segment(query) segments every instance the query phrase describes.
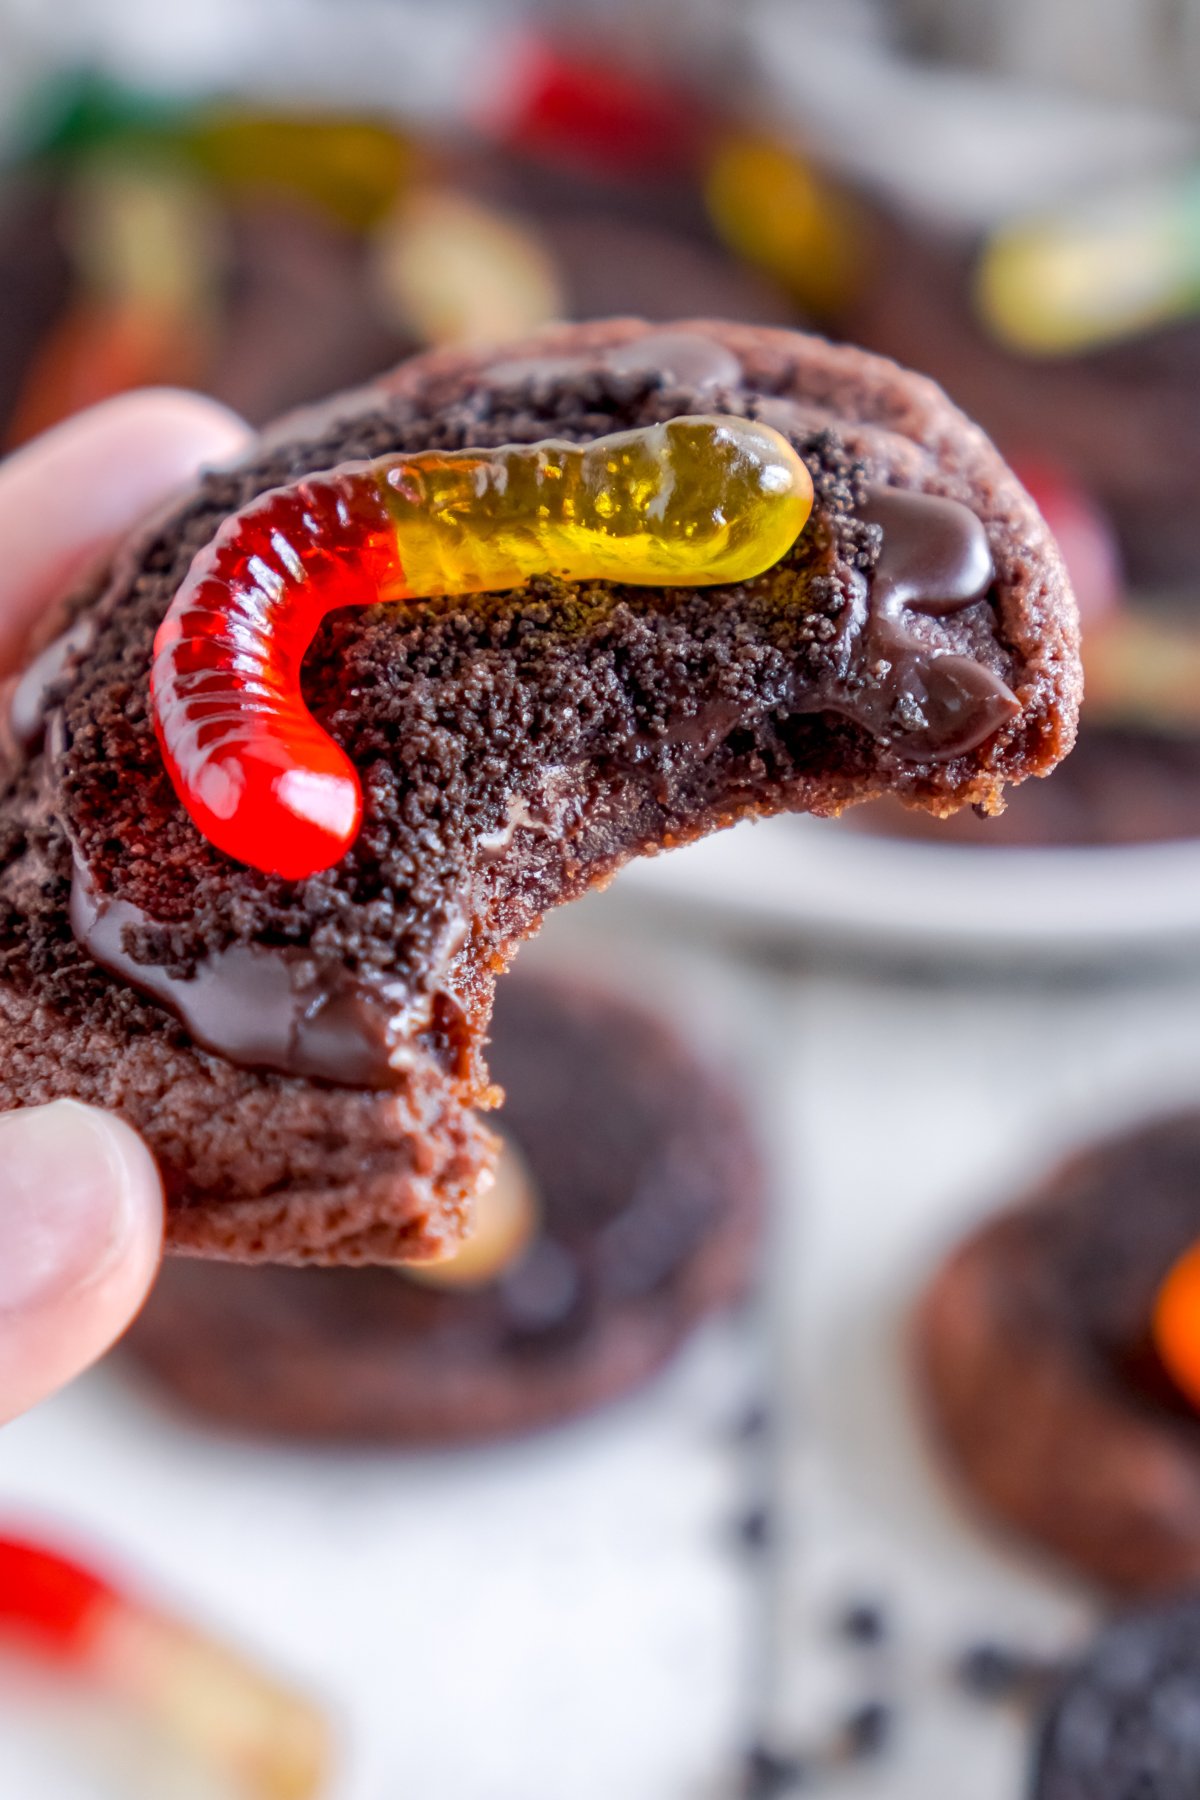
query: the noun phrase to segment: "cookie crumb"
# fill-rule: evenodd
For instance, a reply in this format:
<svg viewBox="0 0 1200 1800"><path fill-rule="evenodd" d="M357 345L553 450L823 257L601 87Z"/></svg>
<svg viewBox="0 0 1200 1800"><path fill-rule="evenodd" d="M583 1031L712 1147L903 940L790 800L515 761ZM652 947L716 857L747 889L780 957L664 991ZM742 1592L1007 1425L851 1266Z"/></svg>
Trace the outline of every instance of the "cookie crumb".
<svg viewBox="0 0 1200 1800"><path fill-rule="evenodd" d="M755 1744L746 1752L740 1790L741 1800L772 1800L800 1791L809 1785L811 1766L800 1756L781 1753L763 1744Z"/></svg>
<svg viewBox="0 0 1200 1800"><path fill-rule="evenodd" d="M774 1520L770 1508L765 1504L757 1504L750 1507L737 1518L734 1527L736 1540L740 1547L752 1553L759 1553L769 1548L774 1538Z"/></svg>
<svg viewBox="0 0 1200 1800"><path fill-rule="evenodd" d="M966 1648L955 1661L953 1672L956 1683L964 1692L979 1700L993 1702L1025 1702L1036 1699L1058 1672L1058 1665L1032 1653L991 1641L982 1641Z"/></svg>
<svg viewBox="0 0 1200 1800"><path fill-rule="evenodd" d="M857 1598L847 1602L837 1615L835 1622L835 1633L849 1644L857 1648L874 1648L888 1641L891 1635L890 1621L882 1604L873 1599Z"/></svg>
<svg viewBox="0 0 1200 1800"><path fill-rule="evenodd" d="M863 1760L882 1755L890 1745L894 1734L895 1710L891 1703L881 1698L871 1698L857 1706L845 1717L840 1728L839 1737L843 1756L848 1760Z"/></svg>

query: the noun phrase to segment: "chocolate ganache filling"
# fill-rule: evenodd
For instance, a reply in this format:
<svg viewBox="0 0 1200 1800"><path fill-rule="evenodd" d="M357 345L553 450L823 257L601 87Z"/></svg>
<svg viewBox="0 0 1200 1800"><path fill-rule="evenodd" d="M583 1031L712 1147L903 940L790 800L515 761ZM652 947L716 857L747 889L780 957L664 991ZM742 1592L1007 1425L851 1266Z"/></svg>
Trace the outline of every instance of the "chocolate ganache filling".
<svg viewBox="0 0 1200 1800"><path fill-rule="evenodd" d="M98 963L175 1014L196 1044L242 1066L373 1089L392 1087L414 1063L413 1040L432 1020L432 1007L421 1007L404 984L378 976L368 979L299 946L232 945L197 962L190 976L174 976L163 965L136 960L127 947L134 935L155 925L143 911L129 902L96 893L77 859L71 886L70 923L76 937ZM446 933L444 960L448 963L465 935L465 921Z"/></svg>
<svg viewBox="0 0 1200 1800"><path fill-rule="evenodd" d="M882 533L860 643L865 679L857 691L833 706L880 738L894 737L911 754L941 760L972 750L1020 710L1016 696L997 675L969 657L929 649L905 611L937 617L985 597L995 575L984 525L964 506L948 499L891 488L871 489L862 516Z"/></svg>
<svg viewBox="0 0 1200 1800"><path fill-rule="evenodd" d="M878 533L874 567L851 627L849 656L840 681L798 685L791 702L797 712L834 712L853 721L900 755L915 760L948 761L979 746L1006 721L1020 713L1020 703L1003 679L980 663L932 643L922 634L922 620L947 615L986 599L996 573L985 527L968 507L947 498L890 486L871 486L859 516ZM755 416L787 435L802 437L809 420L793 401L769 396L756 404Z"/></svg>
<svg viewBox="0 0 1200 1800"><path fill-rule="evenodd" d="M356 974L339 961L301 946L239 943L196 960L181 974L146 955L164 927L134 904L96 890L76 853L69 920L77 940L101 966L175 1015L197 1044L238 1065L358 1087L385 1089L403 1080L422 1032L436 1029L438 1012L455 1006L450 973L465 940L468 909L449 917L423 996L378 972ZM965 505L920 492L875 485L859 510L873 537L874 567L849 600L840 666L814 681L799 674L784 703L797 713L832 712L860 726L900 758L942 762L974 749L1020 708L1001 678L981 663L947 649L927 622L986 599L995 573L985 526ZM585 377L600 364L609 376L656 375L664 386L735 395L743 370L731 350L694 332L660 332L587 356L516 358L490 366L487 380L528 390ZM33 663L16 690L9 722L22 743L34 741L68 660L85 646L85 628L78 622ZM706 756L741 722L736 707L716 705L679 723L680 736ZM812 417L788 400L765 396L750 403L757 416L795 439L811 433ZM529 796L509 803L509 824L495 843L479 840L479 867L485 866L518 830L552 830L554 823L535 816Z"/></svg>

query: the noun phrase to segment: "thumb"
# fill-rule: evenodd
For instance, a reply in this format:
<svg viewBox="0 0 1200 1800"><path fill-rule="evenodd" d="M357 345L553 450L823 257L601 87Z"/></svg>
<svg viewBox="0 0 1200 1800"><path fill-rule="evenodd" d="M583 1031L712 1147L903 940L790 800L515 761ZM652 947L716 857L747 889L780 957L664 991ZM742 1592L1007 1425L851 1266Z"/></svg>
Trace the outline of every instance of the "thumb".
<svg viewBox="0 0 1200 1800"><path fill-rule="evenodd" d="M53 1392L99 1357L128 1325L144 1299L158 1264L163 1234L163 1196L153 1158L136 1133L119 1119L69 1099L0 1115L0 1423Z"/></svg>

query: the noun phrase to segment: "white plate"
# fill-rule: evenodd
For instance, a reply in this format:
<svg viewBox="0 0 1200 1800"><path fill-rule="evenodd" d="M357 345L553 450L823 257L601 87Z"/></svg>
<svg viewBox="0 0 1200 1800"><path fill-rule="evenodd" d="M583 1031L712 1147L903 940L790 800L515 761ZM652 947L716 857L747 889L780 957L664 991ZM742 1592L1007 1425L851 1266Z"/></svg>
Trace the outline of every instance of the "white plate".
<svg viewBox="0 0 1200 1800"><path fill-rule="evenodd" d="M634 863L621 879L628 891L713 911L726 920L804 937L937 955L1062 960L1114 959L1133 954L1174 954L1200 945L1200 839L1132 846L1055 849L945 845L869 835L811 817L750 822L666 856Z"/></svg>

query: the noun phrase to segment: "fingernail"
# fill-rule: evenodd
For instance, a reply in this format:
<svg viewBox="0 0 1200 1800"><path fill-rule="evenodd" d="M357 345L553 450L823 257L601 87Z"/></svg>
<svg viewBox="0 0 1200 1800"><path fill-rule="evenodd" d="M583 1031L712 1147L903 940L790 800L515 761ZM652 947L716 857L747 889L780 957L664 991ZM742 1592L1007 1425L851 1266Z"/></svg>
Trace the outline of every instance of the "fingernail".
<svg viewBox="0 0 1200 1800"><path fill-rule="evenodd" d="M130 1152L137 1140L116 1120L74 1101L62 1100L0 1116L0 1314L43 1306L100 1278L129 1246L137 1223Z"/></svg>

